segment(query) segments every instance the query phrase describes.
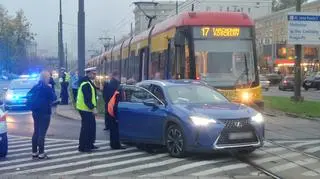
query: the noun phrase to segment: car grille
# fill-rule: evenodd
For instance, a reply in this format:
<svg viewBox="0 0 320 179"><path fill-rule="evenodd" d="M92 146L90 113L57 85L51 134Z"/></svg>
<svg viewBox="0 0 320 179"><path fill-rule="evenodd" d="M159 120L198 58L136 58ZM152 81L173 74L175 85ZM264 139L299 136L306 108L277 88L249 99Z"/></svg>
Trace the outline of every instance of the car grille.
<svg viewBox="0 0 320 179"><path fill-rule="evenodd" d="M250 123L250 119L248 118L244 118L246 119L230 119L218 120L221 122L225 124L225 126L221 133L220 132L220 136L216 144L219 145L241 144L252 143L257 143L258 141L258 139L255 133L255 131L253 127ZM250 132L252 133L252 137L251 138L239 139L232 139L234 140L229 139L230 132L231 133L241 133L243 132Z"/></svg>

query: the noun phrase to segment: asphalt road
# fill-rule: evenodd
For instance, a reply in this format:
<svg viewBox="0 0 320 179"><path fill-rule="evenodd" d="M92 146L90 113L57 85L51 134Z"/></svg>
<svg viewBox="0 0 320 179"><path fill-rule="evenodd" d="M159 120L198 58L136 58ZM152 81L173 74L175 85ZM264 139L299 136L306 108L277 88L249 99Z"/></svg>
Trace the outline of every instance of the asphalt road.
<svg viewBox="0 0 320 179"><path fill-rule="evenodd" d="M266 139L265 146L251 154L243 156L239 158L230 154L217 154L195 155L186 158L178 159L169 157L165 152L159 152L151 154L138 150L133 147L129 147L125 150L110 150L106 139L109 134L104 132L102 123L97 123L97 144L101 148L92 154L81 154L77 151L78 139L80 127L80 121L71 120L62 118L53 114L46 142L46 150L51 158L50 160L40 161L31 159L31 137L33 130L33 124L30 112L10 111L8 119L9 137L9 153L6 159L0 160L0 176L4 174L18 175L55 176L83 176L86 178L93 178L97 176L146 177L177 176L182 176L185 178L188 176L197 176L229 178L270 178L265 173L260 171L260 167L283 178L306 178L313 175L316 179L320 177L320 122L301 119L290 118L285 116L264 116L267 122L266 127Z"/></svg>

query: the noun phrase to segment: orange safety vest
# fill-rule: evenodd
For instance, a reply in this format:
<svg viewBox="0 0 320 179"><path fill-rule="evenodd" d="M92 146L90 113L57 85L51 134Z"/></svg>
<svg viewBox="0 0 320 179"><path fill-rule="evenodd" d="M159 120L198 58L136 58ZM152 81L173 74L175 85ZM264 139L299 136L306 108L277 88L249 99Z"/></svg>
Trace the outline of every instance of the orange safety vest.
<svg viewBox="0 0 320 179"><path fill-rule="evenodd" d="M110 116L115 117L114 110L114 106L116 102L116 98L119 93L120 92L116 91L115 92L112 97L108 103L108 108L107 109L108 113Z"/></svg>

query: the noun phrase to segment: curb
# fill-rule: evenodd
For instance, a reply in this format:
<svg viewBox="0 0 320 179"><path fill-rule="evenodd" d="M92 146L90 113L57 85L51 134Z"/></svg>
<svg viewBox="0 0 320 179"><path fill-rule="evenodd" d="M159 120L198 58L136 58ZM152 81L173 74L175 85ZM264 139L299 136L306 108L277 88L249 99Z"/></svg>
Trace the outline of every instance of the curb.
<svg viewBox="0 0 320 179"><path fill-rule="evenodd" d="M272 109L268 109L273 111L272 112L268 111L270 112L263 112L263 114L271 117L276 117L280 115L282 115L293 118L297 118L309 120L318 121L320 122L320 118L309 117L305 116L301 116L293 113L285 112L280 111ZM273 112L275 113L272 113Z"/></svg>
<svg viewBox="0 0 320 179"><path fill-rule="evenodd" d="M71 120L81 121L80 117L79 119L77 118L71 117L68 115L62 114L64 113L59 112L59 110L56 110L55 113L57 116ZM96 121L105 122L102 120L104 118L101 116L98 117L102 117L102 119L98 119L96 117Z"/></svg>

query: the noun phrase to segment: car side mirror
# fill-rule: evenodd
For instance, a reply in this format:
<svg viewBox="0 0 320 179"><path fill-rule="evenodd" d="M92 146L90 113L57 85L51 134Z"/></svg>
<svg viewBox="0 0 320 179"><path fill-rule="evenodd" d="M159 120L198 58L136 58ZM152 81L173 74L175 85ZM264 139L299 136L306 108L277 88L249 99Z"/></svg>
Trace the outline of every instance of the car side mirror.
<svg viewBox="0 0 320 179"><path fill-rule="evenodd" d="M146 99L148 100L144 100L143 103L144 105L152 107L157 107L158 106L155 100L153 99Z"/></svg>

